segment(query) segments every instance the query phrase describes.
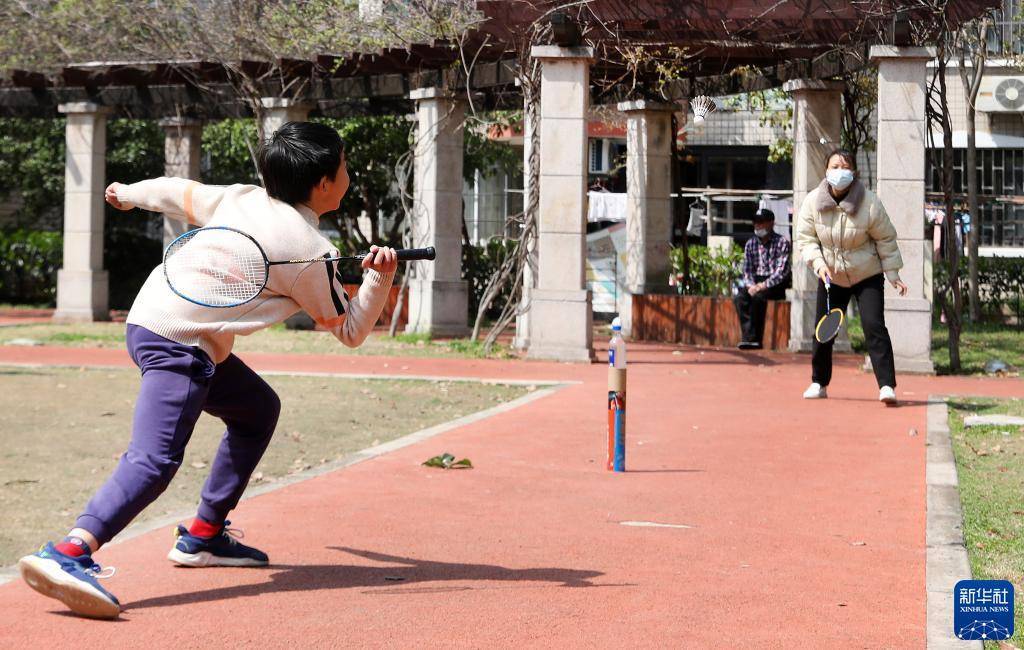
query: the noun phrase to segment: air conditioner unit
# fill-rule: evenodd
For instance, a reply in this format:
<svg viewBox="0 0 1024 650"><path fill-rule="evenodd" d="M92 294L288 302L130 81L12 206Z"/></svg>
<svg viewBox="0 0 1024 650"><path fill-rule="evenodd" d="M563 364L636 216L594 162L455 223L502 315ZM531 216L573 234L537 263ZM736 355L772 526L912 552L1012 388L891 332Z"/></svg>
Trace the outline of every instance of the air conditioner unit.
<svg viewBox="0 0 1024 650"><path fill-rule="evenodd" d="M1005 76L987 75L983 77L976 102L976 110L983 112L1019 112L1024 110L1024 76Z"/></svg>

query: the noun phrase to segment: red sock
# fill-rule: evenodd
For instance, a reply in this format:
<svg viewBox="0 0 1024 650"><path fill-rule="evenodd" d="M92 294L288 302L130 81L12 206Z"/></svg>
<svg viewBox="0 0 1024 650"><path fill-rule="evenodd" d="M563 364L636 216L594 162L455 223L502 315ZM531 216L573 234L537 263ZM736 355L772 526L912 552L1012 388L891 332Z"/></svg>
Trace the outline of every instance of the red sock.
<svg viewBox="0 0 1024 650"><path fill-rule="evenodd" d="M77 537L65 537L63 540L55 545L55 549L59 552L70 557L78 557L86 555L91 555L91 550L83 540Z"/></svg>
<svg viewBox="0 0 1024 650"><path fill-rule="evenodd" d="M212 524L198 517L196 517L188 530L190 534L198 537L209 538L213 537L220 533L223 527L223 524Z"/></svg>

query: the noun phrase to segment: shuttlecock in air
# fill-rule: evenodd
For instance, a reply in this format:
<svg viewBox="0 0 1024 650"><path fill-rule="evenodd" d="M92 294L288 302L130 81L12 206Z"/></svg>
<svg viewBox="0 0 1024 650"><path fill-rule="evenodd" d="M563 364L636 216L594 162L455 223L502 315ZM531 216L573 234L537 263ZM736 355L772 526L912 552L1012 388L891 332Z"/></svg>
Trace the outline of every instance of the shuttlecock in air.
<svg viewBox="0 0 1024 650"><path fill-rule="evenodd" d="M694 125L701 124L705 121L705 117L711 112L715 110L716 106L712 98L703 95L694 98L691 102L691 107L694 114L693 121Z"/></svg>

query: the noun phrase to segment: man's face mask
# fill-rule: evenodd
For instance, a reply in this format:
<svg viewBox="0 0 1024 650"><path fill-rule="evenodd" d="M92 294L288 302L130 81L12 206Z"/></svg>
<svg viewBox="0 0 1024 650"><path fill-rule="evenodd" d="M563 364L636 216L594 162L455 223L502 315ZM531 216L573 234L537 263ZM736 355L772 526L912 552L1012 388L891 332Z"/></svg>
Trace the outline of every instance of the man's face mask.
<svg viewBox="0 0 1024 650"><path fill-rule="evenodd" d="M829 169L826 173L826 180L833 188L840 191L845 189L854 181L854 171L847 169Z"/></svg>
<svg viewBox="0 0 1024 650"><path fill-rule="evenodd" d="M770 231L766 228L755 228L754 231L755 236L762 238L766 237Z"/></svg>

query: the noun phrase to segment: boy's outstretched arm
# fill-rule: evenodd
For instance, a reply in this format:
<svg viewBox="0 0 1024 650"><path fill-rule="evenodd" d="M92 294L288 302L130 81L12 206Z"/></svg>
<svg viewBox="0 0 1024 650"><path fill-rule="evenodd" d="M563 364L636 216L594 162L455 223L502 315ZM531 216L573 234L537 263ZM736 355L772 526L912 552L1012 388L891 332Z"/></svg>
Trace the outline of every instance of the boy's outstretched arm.
<svg viewBox="0 0 1024 650"><path fill-rule="evenodd" d="M323 328L328 330L343 343L350 347L358 347L370 333L379 318L388 297L397 265L397 255L393 248L371 246L369 255L363 260L362 267L366 272L358 293L350 298L344 290L341 273L337 262L314 263L306 267L297 277L290 294L291 298Z"/></svg>
<svg viewBox="0 0 1024 650"><path fill-rule="evenodd" d="M192 180L169 177L163 177L141 181L133 184L111 183L106 189L105 198L108 203L120 210L128 210L137 207L156 212L160 212L178 220L201 226L206 224L211 218L226 190L223 186L204 185Z"/></svg>

